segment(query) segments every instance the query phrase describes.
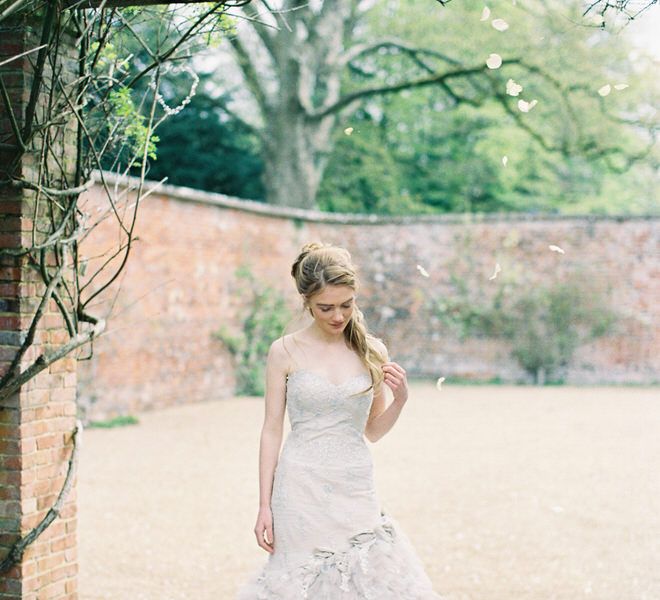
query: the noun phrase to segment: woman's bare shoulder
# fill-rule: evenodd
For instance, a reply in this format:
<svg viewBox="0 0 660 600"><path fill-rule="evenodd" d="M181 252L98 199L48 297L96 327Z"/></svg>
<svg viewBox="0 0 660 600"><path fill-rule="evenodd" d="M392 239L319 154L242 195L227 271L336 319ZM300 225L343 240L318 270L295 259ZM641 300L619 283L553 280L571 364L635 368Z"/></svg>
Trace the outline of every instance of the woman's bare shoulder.
<svg viewBox="0 0 660 600"><path fill-rule="evenodd" d="M287 334L273 341L269 349L268 360L282 367L285 372L288 372L291 368L294 350L296 343L295 333Z"/></svg>

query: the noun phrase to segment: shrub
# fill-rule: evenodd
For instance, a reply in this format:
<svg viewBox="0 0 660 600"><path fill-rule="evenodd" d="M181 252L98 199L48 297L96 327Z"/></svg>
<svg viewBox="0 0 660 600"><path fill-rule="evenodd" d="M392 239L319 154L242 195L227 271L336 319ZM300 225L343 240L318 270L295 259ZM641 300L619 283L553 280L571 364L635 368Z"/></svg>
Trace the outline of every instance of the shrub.
<svg viewBox="0 0 660 600"><path fill-rule="evenodd" d="M245 283L240 294L245 298L243 314L239 315L240 331L233 335L224 325L211 335L224 344L235 360L236 384L235 393L239 395L263 395L265 390L264 382L266 357L271 343L281 335L290 317L282 295L270 287L259 283L249 269L243 268L237 271L236 276Z"/></svg>

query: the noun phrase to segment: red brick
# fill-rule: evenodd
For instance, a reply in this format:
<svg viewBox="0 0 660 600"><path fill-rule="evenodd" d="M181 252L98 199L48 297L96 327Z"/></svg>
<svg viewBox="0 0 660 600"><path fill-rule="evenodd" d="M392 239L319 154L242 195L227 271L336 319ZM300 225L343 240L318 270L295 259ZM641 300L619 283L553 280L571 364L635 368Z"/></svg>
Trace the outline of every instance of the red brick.
<svg viewBox="0 0 660 600"><path fill-rule="evenodd" d="M0 317L0 330L4 330L8 331L15 330L19 329L21 324L21 319L17 316L10 316L4 315Z"/></svg>
<svg viewBox="0 0 660 600"><path fill-rule="evenodd" d="M0 283L0 297L16 297L19 293L20 287L20 283L16 282L10 283Z"/></svg>
<svg viewBox="0 0 660 600"><path fill-rule="evenodd" d="M23 204L21 200L17 199L18 200L0 200L0 214L9 214L20 215L23 210Z"/></svg>
<svg viewBox="0 0 660 600"><path fill-rule="evenodd" d="M21 594L22 588L21 580L17 577L3 576L0 580L0 593L9 594ZM21 596L16 596L17 599Z"/></svg>
<svg viewBox="0 0 660 600"><path fill-rule="evenodd" d="M16 248L21 247L21 235L20 230L16 232L6 233L0 233L0 247L9 248Z"/></svg>
<svg viewBox="0 0 660 600"><path fill-rule="evenodd" d="M36 441L36 447L40 450L54 447L58 443L60 435L53 433L50 434L47 434L39 437Z"/></svg>
<svg viewBox="0 0 660 600"><path fill-rule="evenodd" d="M20 500L20 488L17 486L6 486L2 485L0 488L0 501L16 500Z"/></svg>

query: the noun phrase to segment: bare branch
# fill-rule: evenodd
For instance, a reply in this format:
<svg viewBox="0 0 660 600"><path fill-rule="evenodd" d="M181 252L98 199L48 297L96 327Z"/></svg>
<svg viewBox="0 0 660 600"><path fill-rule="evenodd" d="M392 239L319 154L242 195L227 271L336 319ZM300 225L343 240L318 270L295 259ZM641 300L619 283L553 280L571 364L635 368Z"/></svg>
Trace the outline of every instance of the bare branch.
<svg viewBox="0 0 660 600"><path fill-rule="evenodd" d="M55 502L38 525L37 525L28 533L15 542L4 559L0 563L0 574L9 570L12 566L20 563L27 547L35 541L43 532L59 515L63 504L71 488L78 461L78 457L83 426L79 419L72 434L72 449L64 482Z"/></svg>
<svg viewBox="0 0 660 600"><path fill-rule="evenodd" d="M394 84L367 88L347 94L328 106L321 107L321 110L312 113L308 116L313 119L321 119L340 110L351 103L361 99L373 96L394 93L407 89L436 85L445 83L449 80L485 72L489 68L484 64L476 67L466 68L460 68L455 70ZM503 64L518 62L517 60L506 60Z"/></svg>
<svg viewBox="0 0 660 600"><path fill-rule="evenodd" d="M229 41L234 51L239 66L242 72L247 86L257 102L262 112L266 112L269 104L265 91L263 83L260 79L252 60L243 44L237 36L231 36Z"/></svg>
<svg viewBox="0 0 660 600"><path fill-rule="evenodd" d="M339 66L344 66L361 57L372 53L384 48L394 48L409 55L415 60L419 60L419 56L428 56L439 59L449 64L456 66L460 65L459 61L445 54L432 49L422 48L413 46L404 41L393 38L385 38L372 43L364 43L353 46L344 52L341 56L339 62ZM429 67L426 64L420 61L419 65L427 71Z"/></svg>
<svg viewBox="0 0 660 600"><path fill-rule="evenodd" d="M105 320L98 319L93 329L86 332L77 334L74 338L61 346L55 352L40 355L30 366L21 373L4 384L0 389L0 402L4 402L12 394L28 381L52 364L93 339L102 333L105 328Z"/></svg>

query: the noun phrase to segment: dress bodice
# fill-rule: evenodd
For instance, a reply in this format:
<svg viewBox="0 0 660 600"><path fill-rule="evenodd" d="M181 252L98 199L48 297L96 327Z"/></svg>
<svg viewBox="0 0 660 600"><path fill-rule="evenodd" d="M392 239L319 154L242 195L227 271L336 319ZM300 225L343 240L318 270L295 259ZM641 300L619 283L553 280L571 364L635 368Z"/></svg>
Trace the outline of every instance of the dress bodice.
<svg viewBox="0 0 660 600"><path fill-rule="evenodd" d="M369 454L364 439L364 432L373 396L373 390L365 391L370 384L370 375L364 373L351 377L339 384L333 384L324 376L312 370L300 369L289 373L287 380L286 393L287 407L291 429L283 450L283 456L301 462L323 462L324 464L356 460L361 463Z"/></svg>

